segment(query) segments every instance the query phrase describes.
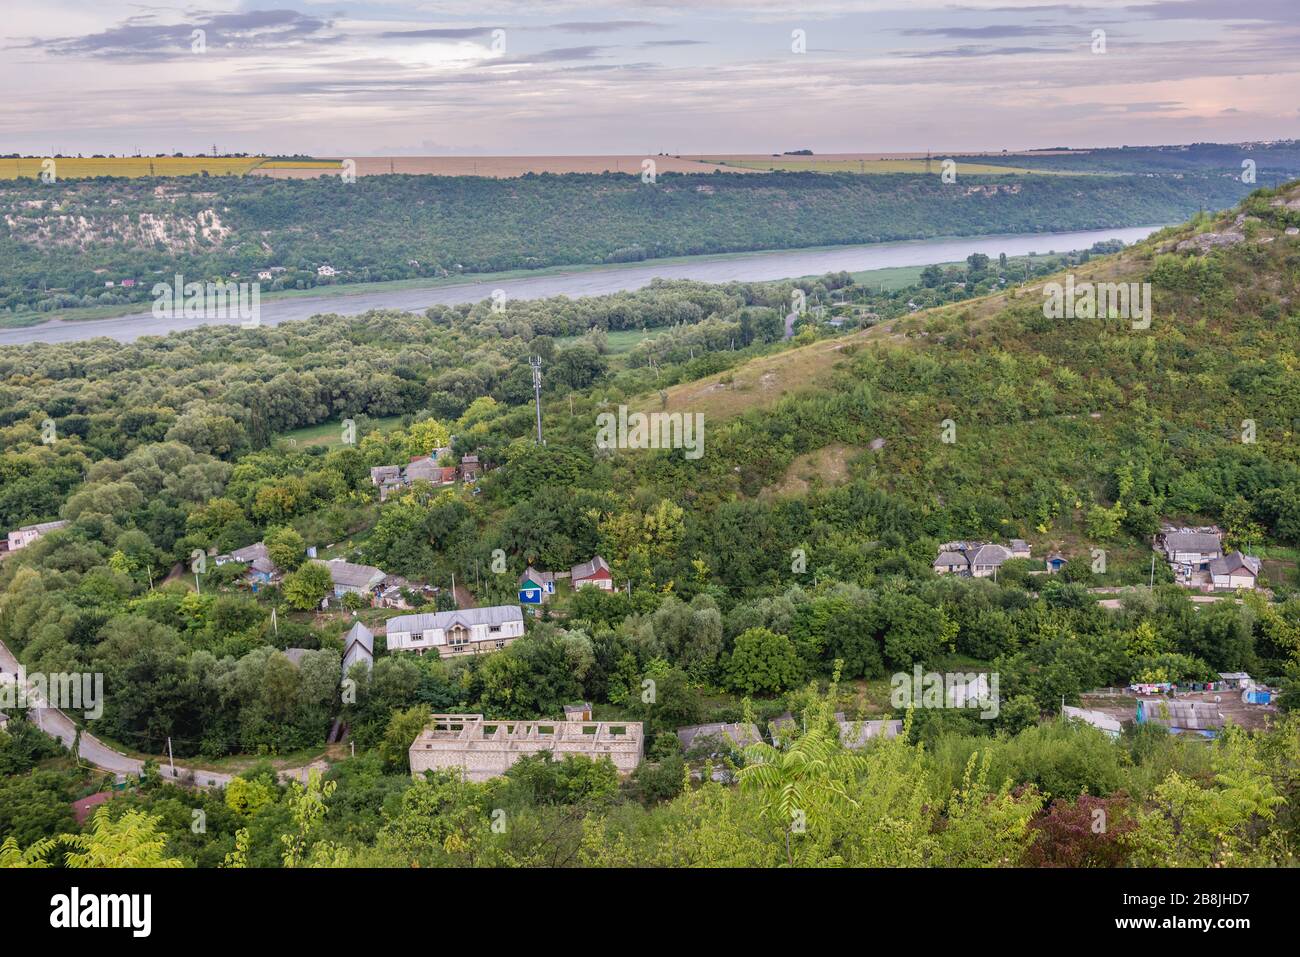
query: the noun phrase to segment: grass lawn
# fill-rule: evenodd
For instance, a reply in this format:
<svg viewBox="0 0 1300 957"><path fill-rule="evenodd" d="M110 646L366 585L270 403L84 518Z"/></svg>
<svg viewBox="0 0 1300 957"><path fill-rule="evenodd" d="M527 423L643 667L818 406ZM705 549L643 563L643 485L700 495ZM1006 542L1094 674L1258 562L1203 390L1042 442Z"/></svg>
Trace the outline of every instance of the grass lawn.
<svg viewBox="0 0 1300 957"><path fill-rule="evenodd" d="M284 433L280 436L299 446L317 446L338 447L342 446L342 428L341 421L336 420ZM402 416L391 416L370 420L382 431L388 431L398 426Z"/></svg>

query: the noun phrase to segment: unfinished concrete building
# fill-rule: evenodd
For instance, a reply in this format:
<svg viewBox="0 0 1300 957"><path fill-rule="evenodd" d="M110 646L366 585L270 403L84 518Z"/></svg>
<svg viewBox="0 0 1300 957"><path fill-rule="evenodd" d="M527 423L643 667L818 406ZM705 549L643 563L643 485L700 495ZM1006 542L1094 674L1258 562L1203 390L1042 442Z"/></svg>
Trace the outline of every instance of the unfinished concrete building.
<svg viewBox="0 0 1300 957"><path fill-rule="evenodd" d="M643 728L641 722L619 722L544 720L485 720L481 714L441 714L432 716L431 722L412 744L409 753L412 774L418 777L428 770L462 767L467 780L480 782L504 774L519 758L550 750L558 761L569 755L581 755L594 759L609 758L620 774L630 773L641 763L643 752Z"/></svg>

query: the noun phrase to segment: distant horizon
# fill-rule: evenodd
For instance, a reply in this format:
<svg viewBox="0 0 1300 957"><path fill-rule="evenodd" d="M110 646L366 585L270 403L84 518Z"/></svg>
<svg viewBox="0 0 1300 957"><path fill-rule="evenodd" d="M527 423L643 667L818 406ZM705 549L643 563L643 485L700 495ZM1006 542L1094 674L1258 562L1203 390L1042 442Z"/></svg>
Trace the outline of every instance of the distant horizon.
<svg viewBox="0 0 1300 957"><path fill-rule="evenodd" d="M809 0L794 11L785 0L721 0L705 8L678 0L559 1L544 8L523 0L450 0L434 9L422 0L357 0L341 9L336 0L203 0L189 8L147 7L130 0L49 0L12 6L0 26L0 84L12 92L0 105L0 150L30 155L106 153L230 153L393 156L699 155L720 142L726 154L769 154L776 141L829 153L922 152L945 140L971 152L1020 151L1087 138L1093 148L1117 148L1143 140L1172 144L1253 142L1300 137L1300 5L1292 0L1101 0L1085 5L1033 0Z"/></svg>

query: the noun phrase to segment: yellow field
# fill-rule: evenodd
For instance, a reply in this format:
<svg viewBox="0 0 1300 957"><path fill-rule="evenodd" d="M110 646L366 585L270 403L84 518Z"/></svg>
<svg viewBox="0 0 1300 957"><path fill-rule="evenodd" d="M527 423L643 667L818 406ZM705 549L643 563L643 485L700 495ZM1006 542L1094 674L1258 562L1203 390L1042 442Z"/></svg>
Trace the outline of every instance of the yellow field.
<svg viewBox="0 0 1300 957"><path fill-rule="evenodd" d="M337 170L339 165L336 161L269 161L262 157L198 157L54 158L57 179L75 179L102 176L128 177L197 175L205 172L209 175L246 175L256 168L266 166L281 169ZM37 178L44 170L45 157L0 158L0 179Z"/></svg>

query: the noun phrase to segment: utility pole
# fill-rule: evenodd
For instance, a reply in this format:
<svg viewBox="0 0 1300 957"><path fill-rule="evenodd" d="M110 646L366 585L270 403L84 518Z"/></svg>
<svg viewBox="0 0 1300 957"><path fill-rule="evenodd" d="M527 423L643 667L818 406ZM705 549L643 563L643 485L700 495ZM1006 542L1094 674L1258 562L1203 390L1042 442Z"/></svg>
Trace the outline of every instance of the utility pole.
<svg viewBox="0 0 1300 957"><path fill-rule="evenodd" d="M277 609L273 606L272 613L272 623L275 636L278 638L278 628Z"/></svg>
<svg viewBox="0 0 1300 957"><path fill-rule="evenodd" d="M1155 559L1155 555L1153 552L1151 563L1149 585L1149 590L1153 590L1154 569Z"/></svg>
<svg viewBox="0 0 1300 957"><path fill-rule="evenodd" d="M535 395L537 440L538 445L544 444L542 426L541 394L542 380L541 368L542 364L540 356L533 356L530 360Z"/></svg>
<svg viewBox="0 0 1300 957"><path fill-rule="evenodd" d="M169 760L173 777L174 779L176 776L176 769L175 769L171 737L168 736L167 741Z"/></svg>

